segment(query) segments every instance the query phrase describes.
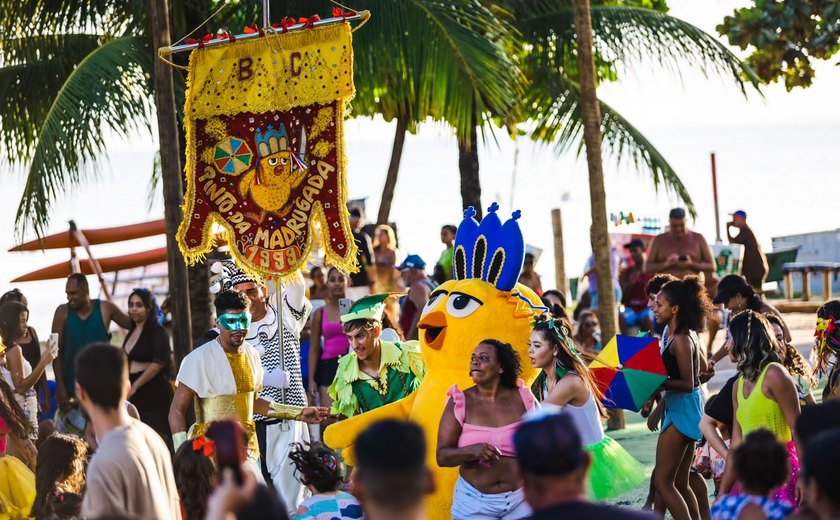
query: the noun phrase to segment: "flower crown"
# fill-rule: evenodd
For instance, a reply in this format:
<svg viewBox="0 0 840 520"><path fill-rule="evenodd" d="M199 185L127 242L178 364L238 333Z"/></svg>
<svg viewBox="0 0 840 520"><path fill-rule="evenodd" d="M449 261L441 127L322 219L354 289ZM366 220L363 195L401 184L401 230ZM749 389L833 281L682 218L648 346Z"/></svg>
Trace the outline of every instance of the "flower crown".
<svg viewBox="0 0 840 520"><path fill-rule="evenodd" d="M576 358L581 359L581 355L573 341L571 331L566 322L562 318L552 317L547 311L535 316L532 327L533 329L538 325L545 323L549 329L555 336L557 340L565 346Z"/></svg>
<svg viewBox="0 0 840 520"><path fill-rule="evenodd" d="M840 329L839 325L840 321L833 316L826 318L817 318L817 322L814 335L816 339L815 352L816 356L814 373L824 373L826 368L830 351L836 354L840 354L840 338L836 337L835 332Z"/></svg>

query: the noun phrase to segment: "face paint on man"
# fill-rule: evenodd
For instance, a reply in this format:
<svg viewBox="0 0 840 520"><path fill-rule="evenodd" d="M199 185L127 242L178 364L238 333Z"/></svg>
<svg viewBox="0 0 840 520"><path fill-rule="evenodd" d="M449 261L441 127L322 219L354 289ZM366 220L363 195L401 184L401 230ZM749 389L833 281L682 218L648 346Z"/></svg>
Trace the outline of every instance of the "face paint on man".
<svg viewBox="0 0 840 520"><path fill-rule="evenodd" d="M237 314L228 314L230 313L223 314L218 317L218 322L220 327L228 331L234 332L235 331L246 331L249 329L251 321L251 314L247 311Z"/></svg>

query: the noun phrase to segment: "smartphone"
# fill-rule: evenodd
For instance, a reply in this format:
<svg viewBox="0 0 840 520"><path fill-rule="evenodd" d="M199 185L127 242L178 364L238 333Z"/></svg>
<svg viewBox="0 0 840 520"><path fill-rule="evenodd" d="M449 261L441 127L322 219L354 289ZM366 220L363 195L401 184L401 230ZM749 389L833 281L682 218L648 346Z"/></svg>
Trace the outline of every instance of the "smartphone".
<svg viewBox="0 0 840 520"><path fill-rule="evenodd" d="M45 347L42 351L42 353L46 351L46 349L50 349L54 350L57 355L58 349L59 333L51 333L45 345Z"/></svg>
<svg viewBox="0 0 840 520"><path fill-rule="evenodd" d="M216 459L220 475L225 468L230 468L233 473L235 481L240 487L243 483L242 464L242 455L245 451L244 446L244 433L240 425L232 421L220 421L212 426L212 432L215 445Z"/></svg>
<svg viewBox="0 0 840 520"><path fill-rule="evenodd" d="M339 311L340 315L347 314L350 310L351 305L352 307L352 301L348 298L341 298L338 303L339 305Z"/></svg>

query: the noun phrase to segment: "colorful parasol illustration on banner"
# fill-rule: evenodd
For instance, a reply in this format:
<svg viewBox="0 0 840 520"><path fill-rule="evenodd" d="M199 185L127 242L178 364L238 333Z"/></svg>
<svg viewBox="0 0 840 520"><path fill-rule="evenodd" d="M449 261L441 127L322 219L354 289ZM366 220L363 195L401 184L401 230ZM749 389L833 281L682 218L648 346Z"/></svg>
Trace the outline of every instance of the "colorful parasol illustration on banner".
<svg viewBox="0 0 840 520"><path fill-rule="evenodd" d="M589 366L598 386L604 395L603 404L610 408L619 408L638 412L643 405L668 377L661 356L658 338L647 336L634 337L630 336L616 335L603 349Z"/></svg>
<svg viewBox="0 0 840 520"><path fill-rule="evenodd" d="M215 244L213 223L221 226L239 268L260 278L289 279L304 265L311 254L317 233L329 263L345 272L357 271L356 250L346 206L346 187L343 125L346 105L354 95L352 35L348 18L357 14L339 11L335 18L323 21L313 16L310 23L286 24L276 29L253 30L220 45L211 40L191 51L185 114L186 148L186 191L183 220L176 237L189 265L202 260Z"/></svg>

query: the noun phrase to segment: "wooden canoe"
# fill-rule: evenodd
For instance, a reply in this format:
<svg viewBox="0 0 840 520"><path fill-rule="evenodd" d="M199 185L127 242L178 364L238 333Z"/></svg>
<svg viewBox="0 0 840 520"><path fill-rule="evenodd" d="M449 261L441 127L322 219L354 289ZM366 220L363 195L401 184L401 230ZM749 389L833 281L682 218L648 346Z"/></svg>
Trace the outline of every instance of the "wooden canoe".
<svg viewBox="0 0 840 520"><path fill-rule="evenodd" d="M166 248L162 248L126 255L97 259L103 272L114 272L163 262L167 261ZM65 278L72 273L72 268L69 260L64 262L52 265L23 275L14 279L11 283ZM89 275L95 273L91 260L79 258L79 265L83 274Z"/></svg>
<svg viewBox="0 0 840 520"><path fill-rule="evenodd" d="M90 245L104 244L165 234L165 228L164 219L154 221L117 227L85 230L81 230ZM67 231L50 235L18 245L10 249L9 252L34 251L49 249L56 249L76 247L82 246L72 232Z"/></svg>

